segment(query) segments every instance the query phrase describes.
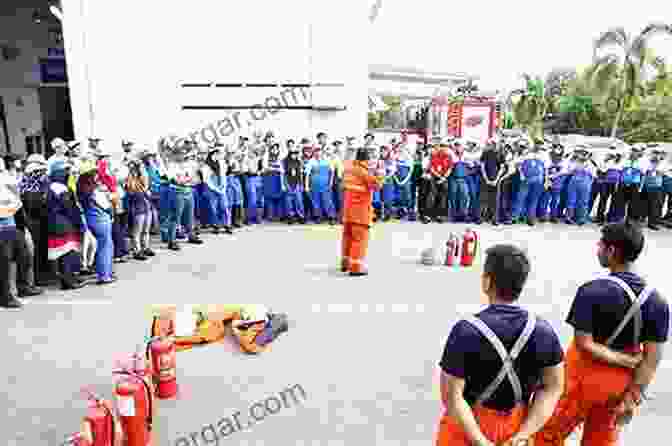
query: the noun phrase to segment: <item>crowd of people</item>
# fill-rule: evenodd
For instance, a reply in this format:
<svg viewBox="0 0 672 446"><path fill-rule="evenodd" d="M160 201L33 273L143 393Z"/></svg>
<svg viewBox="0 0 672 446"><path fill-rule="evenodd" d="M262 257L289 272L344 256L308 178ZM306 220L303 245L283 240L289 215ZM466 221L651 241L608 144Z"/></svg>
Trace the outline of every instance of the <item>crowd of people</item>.
<svg viewBox="0 0 672 446"><path fill-rule="evenodd" d="M394 218L411 221L510 224L525 222L530 225L546 221L581 225L590 222L595 201L598 206L593 220L600 223L628 220L648 224L649 229L672 228L672 159L657 145L614 146L602 158L586 146L564 147L551 141L531 141L525 138L493 138L483 145L455 138L433 139L430 144L418 143L415 147L396 138L380 146L370 133L360 142L354 137L330 141L323 131L312 139L278 141L272 132L241 136L235 146L206 146L173 136L162 138L156 147L146 147L124 140L121 151L111 151L98 139L67 143L58 137L51 142L52 155L33 154L22 160L7 156L0 166L0 262L0 306L20 308L20 298L42 293L39 287L58 281L63 289L78 289L93 281L104 286L117 280L112 264L154 257L151 234L158 235L169 250L180 251L179 240L202 245L201 231L231 234L241 226L277 221L293 224L320 223L338 224L342 212L344 163L354 158L358 148L368 148L370 167L386 175L382 189L372 195L376 221L384 222Z"/></svg>

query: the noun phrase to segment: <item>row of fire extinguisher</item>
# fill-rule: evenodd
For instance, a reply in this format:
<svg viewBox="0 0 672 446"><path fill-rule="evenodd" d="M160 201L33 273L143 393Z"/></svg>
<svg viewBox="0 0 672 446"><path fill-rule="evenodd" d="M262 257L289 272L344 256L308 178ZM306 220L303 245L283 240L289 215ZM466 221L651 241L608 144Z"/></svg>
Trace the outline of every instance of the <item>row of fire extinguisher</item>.
<svg viewBox="0 0 672 446"><path fill-rule="evenodd" d="M473 265L478 251L478 235L473 229L467 229L461 238L455 233L450 233L448 240L446 243L446 255L444 265L447 266L459 266L468 267Z"/></svg>
<svg viewBox="0 0 672 446"><path fill-rule="evenodd" d="M167 399L176 397L178 392L176 372L176 349L174 337L154 337L142 345L142 351L129 356L128 363L113 371L115 379L114 390L115 404L88 391L89 406L85 415L79 432L68 437L62 446L152 446L152 425L156 411L155 398Z"/></svg>

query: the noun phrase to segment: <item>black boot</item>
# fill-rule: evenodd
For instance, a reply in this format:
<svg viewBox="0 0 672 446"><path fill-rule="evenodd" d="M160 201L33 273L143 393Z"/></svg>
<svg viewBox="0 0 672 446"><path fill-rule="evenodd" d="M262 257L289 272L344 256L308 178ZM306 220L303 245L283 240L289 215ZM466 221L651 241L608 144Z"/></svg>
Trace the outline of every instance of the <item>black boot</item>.
<svg viewBox="0 0 672 446"><path fill-rule="evenodd" d="M0 305L1 308L12 309L18 309L23 307L23 304L17 299L13 296L6 301L1 304Z"/></svg>
<svg viewBox="0 0 672 446"><path fill-rule="evenodd" d="M172 241L168 243L168 249L171 250L176 251L180 251L181 249L179 245L178 245L176 241Z"/></svg>
<svg viewBox="0 0 672 446"><path fill-rule="evenodd" d="M31 297L40 295L44 294L44 290L35 286L27 286L25 287L21 287L18 291L19 297Z"/></svg>

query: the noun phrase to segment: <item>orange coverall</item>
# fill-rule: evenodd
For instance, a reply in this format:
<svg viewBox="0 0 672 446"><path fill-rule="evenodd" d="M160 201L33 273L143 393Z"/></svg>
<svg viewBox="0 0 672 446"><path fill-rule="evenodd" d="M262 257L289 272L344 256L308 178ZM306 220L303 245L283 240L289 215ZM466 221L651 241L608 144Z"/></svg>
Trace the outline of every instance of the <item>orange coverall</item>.
<svg viewBox="0 0 672 446"><path fill-rule="evenodd" d="M175 338L176 352L189 350L198 345L203 345L221 341L227 336L229 323L241 317L237 312L226 312L219 312L215 315L208 315L207 319L201 321L196 328L193 336L180 336ZM265 322L250 325L245 331L231 325L230 332L237 340L242 350L248 353L260 353L266 351L270 345L260 346L255 343L256 336L264 330ZM152 337L165 336L170 336L174 334L174 311L168 311L164 315L153 317L150 332Z"/></svg>
<svg viewBox="0 0 672 446"><path fill-rule="evenodd" d="M535 437L534 446L564 446L566 439L580 424L584 423L582 445L597 446L615 446L618 442L619 429L616 425L616 420L619 414L616 409L634 374L633 370L616 367L594 359L591 354L580 350L573 341L568 348L565 358L565 390L551 418ZM628 349L628 353L637 353L639 348Z"/></svg>
<svg viewBox="0 0 672 446"><path fill-rule="evenodd" d="M344 272L349 271L355 273L366 273L367 269L364 262L368 250L369 230L373 222L374 213L372 203L373 192L382 188L383 178L375 176L369 173L367 162L357 161L347 161L344 166L343 190L344 189L342 254L341 259L341 268Z"/></svg>
<svg viewBox="0 0 672 446"><path fill-rule="evenodd" d="M519 431L523 423L527 416L528 410L526 406L520 405L516 406L511 412L507 413L502 412L479 405L472 406L472 412L483 434L497 445L503 444ZM451 417L446 415L441 418L436 446L469 446L472 444L468 438L462 427L456 420Z"/></svg>

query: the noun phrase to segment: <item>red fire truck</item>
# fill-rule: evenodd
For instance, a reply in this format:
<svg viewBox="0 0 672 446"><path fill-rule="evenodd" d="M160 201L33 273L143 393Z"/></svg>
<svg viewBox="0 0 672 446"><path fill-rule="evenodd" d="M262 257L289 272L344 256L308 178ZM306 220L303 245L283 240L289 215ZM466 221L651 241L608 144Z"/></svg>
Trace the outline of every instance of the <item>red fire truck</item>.
<svg viewBox="0 0 672 446"><path fill-rule="evenodd" d="M435 137L443 138L451 136L483 143L495 135L502 122L502 117L498 103L494 97L484 96L469 96L461 102L451 102L448 97L438 96L425 101L405 101L402 105L401 120L391 127L370 130L377 140L386 142L393 138L404 138L409 144L414 145L418 142L429 143Z"/></svg>

